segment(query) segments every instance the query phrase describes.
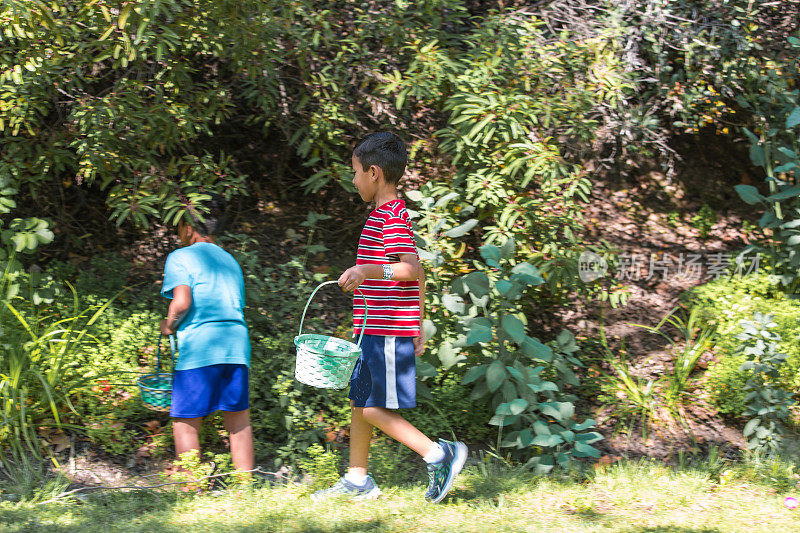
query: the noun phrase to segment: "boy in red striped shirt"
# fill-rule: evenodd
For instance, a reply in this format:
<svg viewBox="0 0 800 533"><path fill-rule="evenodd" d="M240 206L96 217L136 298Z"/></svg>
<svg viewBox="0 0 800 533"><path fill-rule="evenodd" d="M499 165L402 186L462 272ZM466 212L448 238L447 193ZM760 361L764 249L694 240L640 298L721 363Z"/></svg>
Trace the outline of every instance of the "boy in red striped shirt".
<svg viewBox="0 0 800 533"><path fill-rule="evenodd" d="M331 488L316 492L311 498L317 500L334 495L345 495L357 499L375 499L382 493L366 470L373 426L417 452L426 461L430 483L424 498L433 503L441 501L450 489L455 477L463 467L468 450L462 442L432 441L395 410L416 407L415 358L423 353L425 340L423 328L425 280L416 250L411 223L403 200L398 197L397 185L405 170L407 156L404 144L396 135L389 133L373 133L361 140L354 149L351 163L355 172L353 182L363 200L376 206L368 218L359 241L356 264L341 275L338 282L345 291L359 290L366 297L368 310L365 324L363 299L354 297L354 333L358 335L363 327L362 352L351 378L350 466L347 473Z"/></svg>

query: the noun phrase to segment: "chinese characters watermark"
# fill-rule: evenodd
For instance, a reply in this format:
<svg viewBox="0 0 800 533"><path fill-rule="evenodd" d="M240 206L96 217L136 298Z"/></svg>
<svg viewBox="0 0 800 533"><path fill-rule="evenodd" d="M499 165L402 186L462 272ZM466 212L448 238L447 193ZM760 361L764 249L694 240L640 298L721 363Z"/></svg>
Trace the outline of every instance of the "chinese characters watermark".
<svg viewBox="0 0 800 533"><path fill-rule="evenodd" d="M654 254L624 253L617 256L616 268L612 275L618 280L647 281L656 277L663 278L673 277L685 281L701 281L704 277L716 279L725 276L742 276L757 273L759 267L761 254L734 254L723 252L714 252L707 254L696 253L676 254L658 253ZM590 251L584 251L579 258L579 278L587 283L605 276L609 269L607 261L599 255Z"/></svg>

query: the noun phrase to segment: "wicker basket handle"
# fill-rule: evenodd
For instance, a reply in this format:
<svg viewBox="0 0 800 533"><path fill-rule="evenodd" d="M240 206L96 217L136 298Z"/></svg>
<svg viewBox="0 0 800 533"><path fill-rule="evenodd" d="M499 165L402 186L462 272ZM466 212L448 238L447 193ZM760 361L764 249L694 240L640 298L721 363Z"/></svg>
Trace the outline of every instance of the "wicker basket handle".
<svg viewBox="0 0 800 533"><path fill-rule="evenodd" d="M174 335L170 335L169 337L170 348L172 359L172 370L174 373L175 361L176 343ZM164 335L159 333L159 336L157 342L157 364L156 373L160 373L161 365L160 354L161 340Z"/></svg>
<svg viewBox="0 0 800 533"><path fill-rule="evenodd" d="M300 325L298 336L302 334L303 325L307 310L314 296L319 289L326 285L333 284L338 284L338 281L331 281L324 282L317 286L310 296L308 301L304 309ZM360 347L362 338L366 327L368 313L367 306L367 302L363 293L357 287L354 292L360 293L364 302L365 312L360 335L356 344Z"/></svg>

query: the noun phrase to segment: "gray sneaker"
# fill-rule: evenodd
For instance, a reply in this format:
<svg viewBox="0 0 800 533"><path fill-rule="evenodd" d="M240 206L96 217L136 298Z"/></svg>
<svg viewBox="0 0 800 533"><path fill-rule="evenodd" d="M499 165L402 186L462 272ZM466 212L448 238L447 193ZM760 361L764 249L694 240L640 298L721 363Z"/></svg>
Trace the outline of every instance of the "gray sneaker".
<svg viewBox="0 0 800 533"><path fill-rule="evenodd" d="M373 500L378 498L382 493L375 483L371 476L367 475L364 484L360 486L350 482L343 477L338 480L332 487L314 492L311 496L311 499L316 502L333 497L343 497L352 500Z"/></svg>

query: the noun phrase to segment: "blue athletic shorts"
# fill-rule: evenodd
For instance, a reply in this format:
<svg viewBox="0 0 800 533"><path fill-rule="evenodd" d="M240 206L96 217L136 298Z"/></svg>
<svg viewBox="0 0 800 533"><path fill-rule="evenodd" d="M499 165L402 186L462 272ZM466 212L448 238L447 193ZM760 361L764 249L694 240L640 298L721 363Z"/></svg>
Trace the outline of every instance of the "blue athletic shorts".
<svg viewBox="0 0 800 533"><path fill-rule="evenodd" d="M195 418L205 416L217 410L234 412L249 409L249 371L247 365L241 364L217 364L186 370L175 370L173 378L173 389L170 416L176 418Z"/></svg>
<svg viewBox="0 0 800 533"><path fill-rule="evenodd" d="M414 347L412 337L403 337L368 335L364 334L361 345L362 353L357 362L351 378L349 396L355 407L382 407L391 409L416 407L416 383Z"/></svg>

